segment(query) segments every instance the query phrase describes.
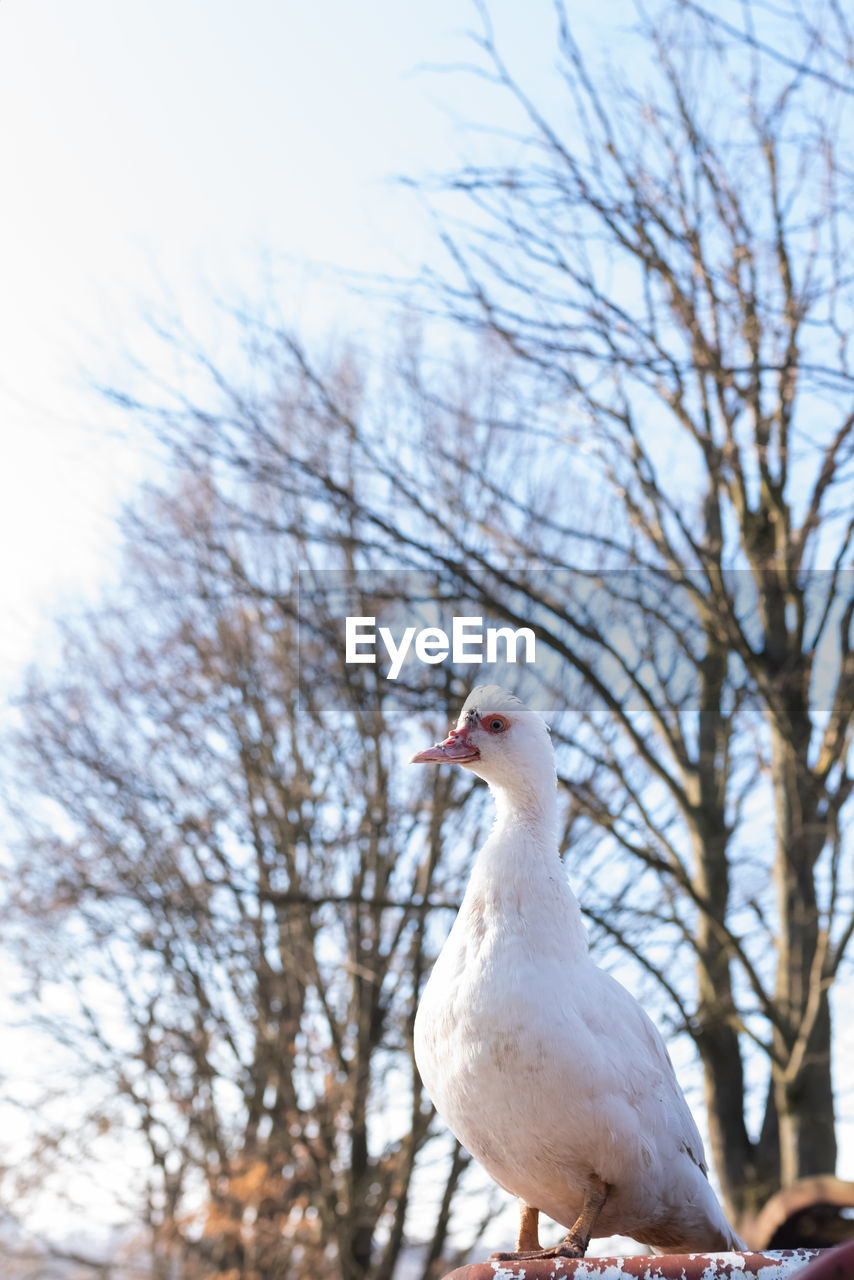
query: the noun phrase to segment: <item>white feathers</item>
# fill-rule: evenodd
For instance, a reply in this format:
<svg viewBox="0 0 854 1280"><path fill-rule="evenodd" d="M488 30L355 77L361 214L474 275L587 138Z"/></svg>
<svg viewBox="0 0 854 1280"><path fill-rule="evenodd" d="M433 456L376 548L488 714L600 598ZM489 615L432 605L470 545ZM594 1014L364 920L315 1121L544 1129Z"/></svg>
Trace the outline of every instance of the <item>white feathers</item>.
<svg viewBox="0 0 854 1280"><path fill-rule="evenodd" d="M497 823L477 857L461 908L424 992L415 1024L415 1057L429 1095L450 1129L501 1186L569 1228L580 1212L592 1176L608 1184L608 1194L596 1224L595 1235L624 1234L660 1248L698 1251L741 1247L707 1182L702 1144L660 1034L633 996L590 960L580 912L558 857L556 833L556 781L553 750L543 719L497 685L474 689L446 743L421 753L420 759L441 762L443 749L488 781L496 802Z"/></svg>

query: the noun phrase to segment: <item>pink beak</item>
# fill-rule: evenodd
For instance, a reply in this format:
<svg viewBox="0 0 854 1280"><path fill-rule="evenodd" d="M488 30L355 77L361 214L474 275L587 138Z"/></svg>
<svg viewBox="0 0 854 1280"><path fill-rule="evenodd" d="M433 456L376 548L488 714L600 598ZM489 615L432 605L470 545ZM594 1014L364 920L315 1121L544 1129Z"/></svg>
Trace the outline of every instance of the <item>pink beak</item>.
<svg viewBox="0 0 854 1280"><path fill-rule="evenodd" d="M411 759L410 763L427 763L427 762L464 764L480 758L480 751L467 741L469 727L465 726L462 731L451 730L448 737L444 741L417 753Z"/></svg>

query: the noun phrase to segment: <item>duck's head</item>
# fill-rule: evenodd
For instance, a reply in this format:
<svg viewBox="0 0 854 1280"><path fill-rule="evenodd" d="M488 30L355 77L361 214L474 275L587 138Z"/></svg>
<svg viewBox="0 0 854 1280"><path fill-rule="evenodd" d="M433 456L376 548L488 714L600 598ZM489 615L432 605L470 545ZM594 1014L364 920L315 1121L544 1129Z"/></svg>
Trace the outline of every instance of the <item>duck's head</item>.
<svg viewBox="0 0 854 1280"><path fill-rule="evenodd" d="M542 717L501 686L489 685L474 687L464 704L456 726L444 741L417 753L412 758L413 763L453 763L472 770L492 786L508 791L555 789L554 754L547 727Z"/></svg>

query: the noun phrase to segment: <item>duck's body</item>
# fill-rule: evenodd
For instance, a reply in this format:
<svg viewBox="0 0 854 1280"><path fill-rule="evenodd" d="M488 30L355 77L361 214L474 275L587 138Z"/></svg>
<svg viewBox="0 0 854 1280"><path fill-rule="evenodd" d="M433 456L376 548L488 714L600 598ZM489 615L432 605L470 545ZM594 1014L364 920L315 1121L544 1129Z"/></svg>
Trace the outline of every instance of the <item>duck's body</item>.
<svg viewBox="0 0 854 1280"><path fill-rule="evenodd" d="M473 768L488 779L499 809L496 825L476 861L461 909L424 992L415 1024L415 1058L429 1095L452 1132L499 1184L520 1198L523 1208L520 1249L537 1252L535 1209L574 1230L570 1252L584 1252L594 1222L597 1235L621 1233L662 1249L703 1251L740 1247L708 1183L701 1141L660 1034L631 994L590 960L579 908L557 855L554 757L543 722L539 739L528 720L534 714L492 686L474 691L464 709L460 729L436 752ZM500 728L502 758L486 734L484 715ZM532 769L521 768L509 749L518 723L517 743ZM460 760L461 745L476 750L478 756ZM424 751L422 759L444 758Z"/></svg>

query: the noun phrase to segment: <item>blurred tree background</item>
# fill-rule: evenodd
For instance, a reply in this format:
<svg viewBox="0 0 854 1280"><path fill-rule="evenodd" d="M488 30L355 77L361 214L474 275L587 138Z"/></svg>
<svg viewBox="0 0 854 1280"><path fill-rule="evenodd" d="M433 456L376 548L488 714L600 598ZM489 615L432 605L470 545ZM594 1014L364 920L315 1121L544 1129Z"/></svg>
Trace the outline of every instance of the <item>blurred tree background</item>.
<svg viewBox="0 0 854 1280"><path fill-rule="evenodd" d="M702 1072L711 1155L727 1210L747 1236L769 1197L804 1178L835 1174L837 1153L831 989L849 959L854 913L849 811L854 670L852 323L852 36L838 4L741 6L729 17L682 0L638 9L630 76L577 44L568 11L555 6L554 51L564 97L544 103L494 39L487 5L478 6L471 65L453 70L485 81L517 111L518 128L488 131L488 160L419 184L447 251L447 273L418 281L383 351L307 343L259 308L234 315L235 353L223 369L175 323L164 341L188 377L170 389L144 373L104 392L167 450L171 471L127 512L124 580L97 613L65 623L61 666L32 676L21 698L5 788L16 840L4 908L5 939L34 1019L79 1069L84 1107L42 1107L33 1156L71 1171L93 1134L135 1131L143 1140L137 1268L159 1278L436 1277L482 1246L499 1203L432 1116L412 1061L410 1032L421 985L451 920L489 812L480 785L452 771L406 771L407 750L445 730L481 669L408 665L392 685L382 666L344 665L343 616L470 613L538 631L540 692L559 751L566 861L598 950L690 1051ZM5 1180L11 1200L36 1167L26 1161Z"/></svg>

